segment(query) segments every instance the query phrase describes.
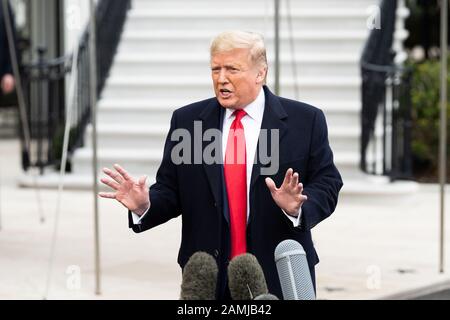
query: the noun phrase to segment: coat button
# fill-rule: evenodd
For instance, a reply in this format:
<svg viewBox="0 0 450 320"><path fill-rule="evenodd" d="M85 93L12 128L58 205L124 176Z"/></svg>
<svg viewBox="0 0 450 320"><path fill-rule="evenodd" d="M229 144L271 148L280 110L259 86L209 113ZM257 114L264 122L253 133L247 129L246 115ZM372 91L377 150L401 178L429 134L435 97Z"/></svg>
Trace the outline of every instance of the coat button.
<svg viewBox="0 0 450 320"><path fill-rule="evenodd" d="M214 202L214 207L217 208L217 202Z"/></svg>
<svg viewBox="0 0 450 320"><path fill-rule="evenodd" d="M217 249L213 251L215 252L213 253L215 258L218 258L219 254L219 252Z"/></svg>

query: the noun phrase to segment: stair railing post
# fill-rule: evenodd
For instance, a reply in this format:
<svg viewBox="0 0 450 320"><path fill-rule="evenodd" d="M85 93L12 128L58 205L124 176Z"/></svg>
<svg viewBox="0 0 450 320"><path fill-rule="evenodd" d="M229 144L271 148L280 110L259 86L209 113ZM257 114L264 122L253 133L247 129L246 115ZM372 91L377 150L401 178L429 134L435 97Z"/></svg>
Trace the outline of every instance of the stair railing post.
<svg viewBox="0 0 450 320"><path fill-rule="evenodd" d="M280 15L279 11L280 9L280 0L274 0L275 13L274 14L274 37L275 59L275 86L274 90L276 95L280 95L280 68L279 53L280 45L279 40L280 42L279 35L279 27L280 23L279 19Z"/></svg>
<svg viewBox="0 0 450 320"><path fill-rule="evenodd" d="M97 127L96 123L97 101L97 62L96 55L97 57L96 38L96 7L95 0L90 0L90 19L89 42L90 66L89 64L90 76L90 101L91 111L92 133L92 137L93 157L92 161L93 181L94 216L94 239L95 261L95 294L100 295L101 293L101 282L100 257L99 234L99 221L98 198L98 194L97 153Z"/></svg>

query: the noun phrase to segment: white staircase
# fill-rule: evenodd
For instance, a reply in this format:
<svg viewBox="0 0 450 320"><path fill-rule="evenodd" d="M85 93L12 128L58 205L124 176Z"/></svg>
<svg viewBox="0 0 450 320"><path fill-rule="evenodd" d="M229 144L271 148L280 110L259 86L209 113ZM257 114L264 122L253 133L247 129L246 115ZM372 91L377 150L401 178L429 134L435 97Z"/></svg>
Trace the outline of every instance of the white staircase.
<svg viewBox="0 0 450 320"><path fill-rule="evenodd" d="M221 31L236 29L256 31L265 35L269 61L269 88L273 82L274 67L273 34L273 0L245 0L212 1L208 0L134 0L111 73L99 104L98 124L99 168L119 162L134 175L146 174L153 178L162 156L162 150L172 111L184 105L213 96L209 65L209 46L211 39ZM369 33L367 22L370 16L369 7L378 4L378 0L290 0L292 29L289 28L286 6L286 0L282 0L281 12L281 95L289 98L298 99L321 108L325 112L329 128L329 139L335 155L335 162L342 174L347 190L361 191L362 182L366 178L358 170L360 125L359 116L361 110L359 59ZM85 138L86 145L75 152L73 159L73 174L67 177L66 185L76 187L89 186L91 179L91 164L92 160L91 137L92 130L89 126ZM397 48L407 35L403 28L404 12L400 9L396 36ZM295 92L296 84L299 89L299 97ZM294 65L298 78L294 79ZM293 39L295 52L290 44Z"/></svg>

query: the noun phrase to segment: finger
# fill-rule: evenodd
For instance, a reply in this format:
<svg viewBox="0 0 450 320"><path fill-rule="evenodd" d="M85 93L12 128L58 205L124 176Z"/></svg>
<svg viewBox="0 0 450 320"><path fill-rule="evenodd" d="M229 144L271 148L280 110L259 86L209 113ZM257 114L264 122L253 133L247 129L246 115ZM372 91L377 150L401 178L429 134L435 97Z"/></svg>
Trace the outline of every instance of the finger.
<svg viewBox="0 0 450 320"><path fill-rule="evenodd" d="M292 188L296 188L298 184L299 179L299 175L296 171L293 175L293 179L292 177L291 182L290 184Z"/></svg>
<svg viewBox="0 0 450 320"><path fill-rule="evenodd" d="M107 175L113 179L118 183L120 184L122 183L124 179L121 176L121 175L113 171L108 168L103 168L103 172Z"/></svg>
<svg viewBox="0 0 450 320"><path fill-rule="evenodd" d="M13 91L13 86L11 82L5 81L4 81L2 85L3 92L6 94L7 94Z"/></svg>
<svg viewBox="0 0 450 320"><path fill-rule="evenodd" d="M115 193L100 192L98 195L103 198L116 199L116 197Z"/></svg>
<svg viewBox="0 0 450 320"><path fill-rule="evenodd" d="M300 198L301 203L302 203L308 200L308 197L305 195L301 195Z"/></svg>
<svg viewBox="0 0 450 320"><path fill-rule="evenodd" d="M285 177L283 183L283 185L290 184L292 178L293 170L294 169L290 168L286 171Z"/></svg>
<svg viewBox="0 0 450 320"><path fill-rule="evenodd" d="M119 165L118 164L114 164L114 167L126 181L130 181L134 179L128 174L128 172Z"/></svg>
<svg viewBox="0 0 450 320"><path fill-rule="evenodd" d="M275 192L277 190L275 182L270 178L266 178L265 181L267 186L271 193Z"/></svg>
<svg viewBox="0 0 450 320"><path fill-rule="evenodd" d="M147 177L145 174L144 176L140 177L140 178L138 182L141 187L144 187L146 183Z"/></svg>
<svg viewBox="0 0 450 320"><path fill-rule="evenodd" d="M104 184L110 187L115 190L118 190L120 188L120 184L119 184L116 182L112 180L106 178L102 178L100 181Z"/></svg>
<svg viewBox="0 0 450 320"><path fill-rule="evenodd" d="M5 87L6 87L6 91L10 92L13 91L14 87L14 83L11 81L7 81Z"/></svg>
<svg viewBox="0 0 450 320"><path fill-rule="evenodd" d="M299 193L302 193L304 189L303 184L301 183L299 183L298 186Z"/></svg>

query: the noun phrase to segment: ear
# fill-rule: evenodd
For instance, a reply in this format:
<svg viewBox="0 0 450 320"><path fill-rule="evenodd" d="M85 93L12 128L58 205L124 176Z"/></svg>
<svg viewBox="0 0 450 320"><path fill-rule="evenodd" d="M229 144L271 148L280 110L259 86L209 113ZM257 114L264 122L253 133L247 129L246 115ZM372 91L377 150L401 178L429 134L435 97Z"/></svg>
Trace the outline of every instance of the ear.
<svg viewBox="0 0 450 320"><path fill-rule="evenodd" d="M266 67L262 67L260 68L259 68L256 79L256 83L263 83L265 80L267 72L267 68Z"/></svg>

